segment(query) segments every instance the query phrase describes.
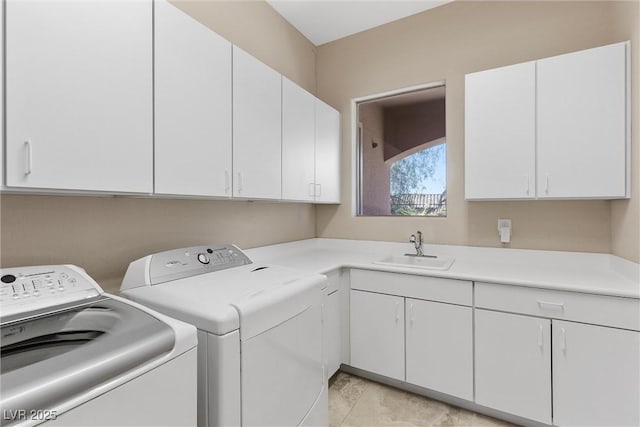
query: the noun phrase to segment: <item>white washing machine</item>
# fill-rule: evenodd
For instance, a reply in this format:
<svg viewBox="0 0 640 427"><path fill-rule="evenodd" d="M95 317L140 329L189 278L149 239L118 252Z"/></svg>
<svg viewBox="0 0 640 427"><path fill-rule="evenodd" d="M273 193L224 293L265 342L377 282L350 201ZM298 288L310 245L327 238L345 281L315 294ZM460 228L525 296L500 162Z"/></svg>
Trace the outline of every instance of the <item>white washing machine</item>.
<svg viewBox="0 0 640 427"><path fill-rule="evenodd" d="M22 426L41 424L68 426L179 426L196 425L197 332L193 326L170 318L133 302L107 294L80 268L70 265L58 265L0 269L1 384L0 405L2 409L0 424Z"/></svg>
<svg viewBox="0 0 640 427"><path fill-rule="evenodd" d="M272 265L256 265L239 249L232 245L177 249L148 256L130 264L121 288L122 295L198 327L198 424L212 426L328 426L327 382L322 341L322 308L327 277Z"/></svg>

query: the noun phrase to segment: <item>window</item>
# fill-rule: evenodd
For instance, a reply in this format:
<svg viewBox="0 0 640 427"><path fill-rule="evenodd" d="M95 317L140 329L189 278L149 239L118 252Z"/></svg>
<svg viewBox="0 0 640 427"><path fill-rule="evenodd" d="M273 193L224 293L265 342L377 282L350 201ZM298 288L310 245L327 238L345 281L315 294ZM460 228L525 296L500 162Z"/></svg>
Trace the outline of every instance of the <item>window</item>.
<svg viewBox="0 0 640 427"><path fill-rule="evenodd" d="M358 199L357 214L363 216L447 216L446 184L445 85L430 88L357 103L358 137L358 154L357 158L358 178Z"/></svg>

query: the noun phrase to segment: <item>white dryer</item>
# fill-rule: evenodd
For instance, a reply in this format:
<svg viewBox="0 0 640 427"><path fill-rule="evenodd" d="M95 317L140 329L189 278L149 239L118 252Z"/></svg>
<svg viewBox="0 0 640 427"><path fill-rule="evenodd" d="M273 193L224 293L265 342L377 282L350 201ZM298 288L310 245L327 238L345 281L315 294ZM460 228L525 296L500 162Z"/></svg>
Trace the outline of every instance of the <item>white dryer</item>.
<svg viewBox="0 0 640 427"><path fill-rule="evenodd" d="M198 327L198 425L219 426L241 425L246 426L328 426L327 381L323 354L322 331L322 308L327 277L278 266L255 264L235 245L223 245L178 249L147 256L130 264L121 288L122 295Z"/></svg>
<svg viewBox="0 0 640 427"><path fill-rule="evenodd" d="M196 330L192 325L172 319L133 302L107 294L80 268L70 265L0 268L1 382L0 406L2 410L0 425L26 426L40 424L68 426L130 426L134 425L195 426L197 419L196 400L197 339Z"/></svg>

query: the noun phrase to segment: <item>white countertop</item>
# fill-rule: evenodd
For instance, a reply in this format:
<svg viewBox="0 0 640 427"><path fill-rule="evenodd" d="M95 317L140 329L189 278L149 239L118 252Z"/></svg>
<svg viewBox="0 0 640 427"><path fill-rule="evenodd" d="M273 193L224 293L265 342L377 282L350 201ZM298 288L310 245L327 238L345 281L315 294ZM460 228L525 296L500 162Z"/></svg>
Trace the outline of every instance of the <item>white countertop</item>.
<svg viewBox="0 0 640 427"><path fill-rule="evenodd" d="M474 247L427 244L423 246L425 254L455 257L453 265L447 271L381 265L372 263L388 256L416 252L412 243L400 243L319 238L254 248L245 251L254 262L276 264L309 271L315 273L325 273L342 267L366 269L504 284L534 287L633 298L640 298L640 265L609 254Z"/></svg>

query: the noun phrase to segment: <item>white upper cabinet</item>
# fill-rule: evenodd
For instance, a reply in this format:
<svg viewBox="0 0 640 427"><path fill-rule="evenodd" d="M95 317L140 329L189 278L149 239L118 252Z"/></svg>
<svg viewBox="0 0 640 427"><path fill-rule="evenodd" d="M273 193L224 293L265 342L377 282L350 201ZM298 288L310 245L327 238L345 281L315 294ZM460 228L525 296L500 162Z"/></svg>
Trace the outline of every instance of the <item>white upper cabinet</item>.
<svg viewBox="0 0 640 427"><path fill-rule="evenodd" d="M316 118L315 107L316 101L315 97L283 76L282 83L282 198L286 200L314 201L315 187L315 126Z"/></svg>
<svg viewBox="0 0 640 427"><path fill-rule="evenodd" d="M520 64L466 75L465 80L465 194L467 199L524 199L535 198L535 62Z"/></svg>
<svg viewBox="0 0 640 427"><path fill-rule="evenodd" d="M231 63L232 47L230 43L165 0L156 0L154 12L155 20L155 59L155 193L202 196L231 196L232 163L232 68Z"/></svg>
<svg viewBox="0 0 640 427"><path fill-rule="evenodd" d="M316 98L316 137L315 160L315 201L319 203L340 203L340 113L329 105Z"/></svg>
<svg viewBox="0 0 640 427"><path fill-rule="evenodd" d="M4 55L0 53L0 138L1 142L0 149L0 190L4 185L4 149L5 145L4 134L4 84L1 83L4 82ZM4 7L0 7L0 52L4 44Z"/></svg>
<svg viewBox="0 0 640 427"><path fill-rule="evenodd" d="M590 198L609 199L629 197L630 106L629 101L629 41L526 63L466 75L465 98L465 198L470 199L554 199Z"/></svg>
<svg viewBox="0 0 640 427"><path fill-rule="evenodd" d="M286 200L314 201L318 203L340 203L340 113L283 76L282 101L282 198Z"/></svg>
<svg viewBox="0 0 640 427"><path fill-rule="evenodd" d="M537 64L537 113L538 193L541 198L621 198L627 195L627 68L627 57L628 43L620 43L541 60Z"/></svg>
<svg viewBox="0 0 640 427"><path fill-rule="evenodd" d="M282 82L281 75L244 51L234 46L233 53L233 196L243 198L280 199L282 195L281 186L282 161L281 156L281 86Z"/></svg>
<svg viewBox="0 0 640 427"><path fill-rule="evenodd" d="M6 184L12 187L146 193L153 192L152 88L152 1L117 1L97 0L60 2L6 1Z"/></svg>

